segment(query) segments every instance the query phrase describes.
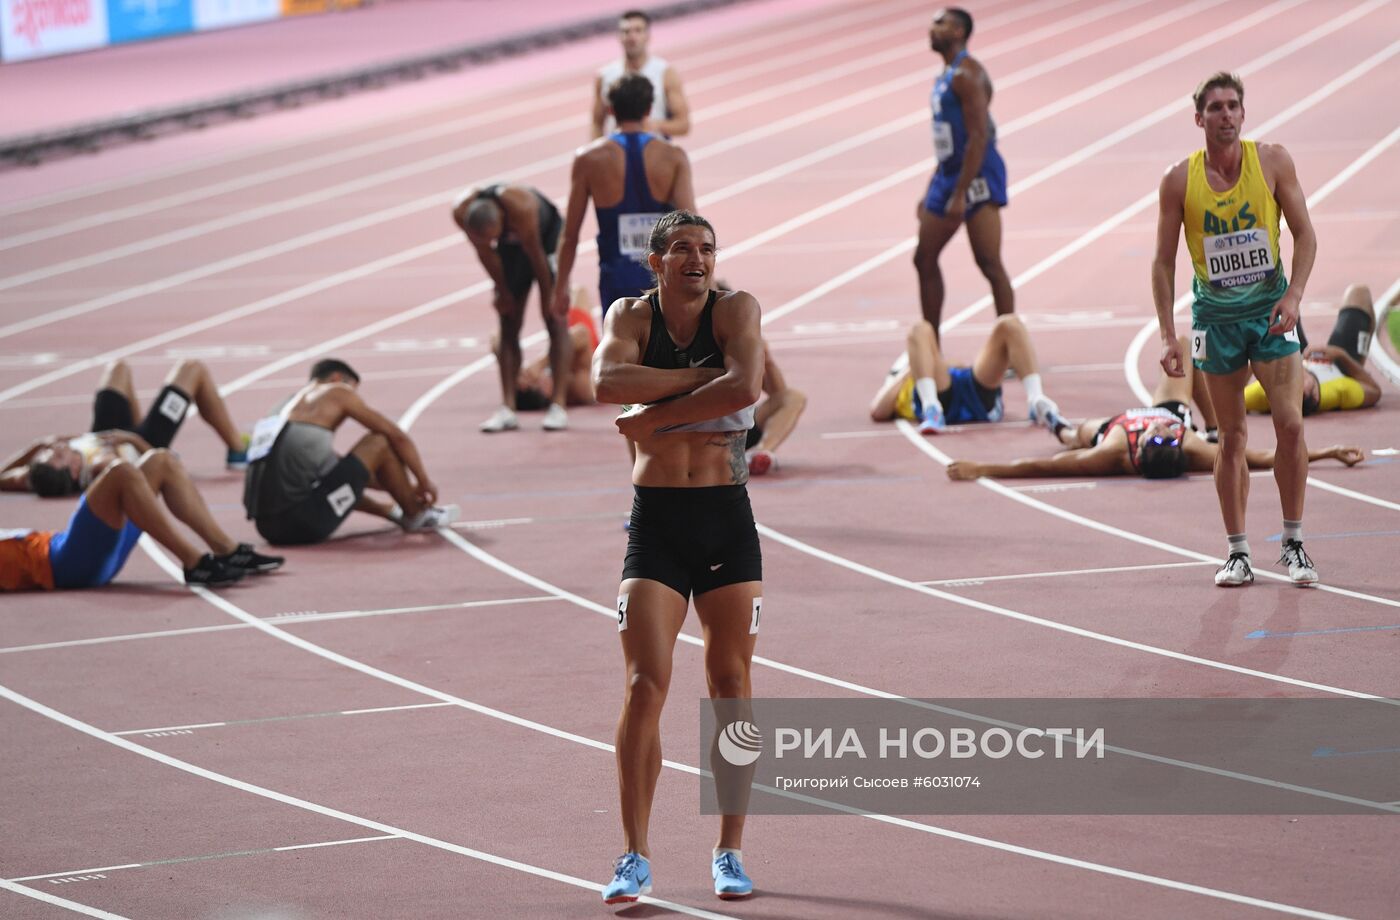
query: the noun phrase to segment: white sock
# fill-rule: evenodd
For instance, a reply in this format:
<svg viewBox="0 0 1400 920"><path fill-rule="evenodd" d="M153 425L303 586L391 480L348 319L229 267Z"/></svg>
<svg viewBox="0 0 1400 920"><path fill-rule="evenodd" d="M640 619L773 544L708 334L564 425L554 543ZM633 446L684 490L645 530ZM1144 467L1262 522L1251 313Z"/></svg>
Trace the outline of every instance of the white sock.
<svg viewBox="0 0 1400 920"><path fill-rule="evenodd" d="M396 523L402 522L404 516L402 508L396 505L389 513L389 520Z"/></svg>
<svg viewBox="0 0 1400 920"><path fill-rule="evenodd" d="M1044 395L1040 373L1035 373L1026 376L1022 381L1026 391L1028 403L1032 405Z"/></svg>
<svg viewBox="0 0 1400 920"><path fill-rule="evenodd" d="M1242 533L1240 534L1231 534L1227 535L1228 545L1228 552L1232 554L1237 553L1243 553L1247 556L1252 555L1248 544L1246 534Z"/></svg>
<svg viewBox="0 0 1400 920"><path fill-rule="evenodd" d="M1301 542L1303 538L1302 535L1302 521L1295 521L1283 520L1282 540L1285 542L1292 540Z"/></svg>
<svg viewBox="0 0 1400 920"><path fill-rule="evenodd" d="M723 854L731 854L742 863L743 856L741 849L727 848L714 848L712 859L717 859Z"/></svg>
<svg viewBox="0 0 1400 920"><path fill-rule="evenodd" d="M939 400L937 387L933 378L926 377L917 379L914 384L915 390L922 405L926 407L936 405L942 408Z"/></svg>

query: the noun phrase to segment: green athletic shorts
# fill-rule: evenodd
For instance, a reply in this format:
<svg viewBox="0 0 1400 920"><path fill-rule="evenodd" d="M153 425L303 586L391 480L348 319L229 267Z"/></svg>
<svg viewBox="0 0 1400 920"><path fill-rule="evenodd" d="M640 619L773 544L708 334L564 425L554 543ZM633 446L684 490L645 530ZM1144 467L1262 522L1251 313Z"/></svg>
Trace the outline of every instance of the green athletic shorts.
<svg viewBox="0 0 1400 920"><path fill-rule="evenodd" d="M1232 322L1195 326L1191 331L1191 356L1196 369L1212 374L1225 375L1235 372L1249 362L1267 362L1299 352L1300 346L1297 328L1281 335L1269 333L1270 316L1264 316Z"/></svg>

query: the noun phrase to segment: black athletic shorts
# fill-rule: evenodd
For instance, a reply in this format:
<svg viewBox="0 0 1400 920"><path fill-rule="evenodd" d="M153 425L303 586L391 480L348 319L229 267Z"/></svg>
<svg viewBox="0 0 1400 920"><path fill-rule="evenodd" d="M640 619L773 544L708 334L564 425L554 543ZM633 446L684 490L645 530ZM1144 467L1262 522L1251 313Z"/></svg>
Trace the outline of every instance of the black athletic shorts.
<svg viewBox="0 0 1400 920"><path fill-rule="evenodd" d="M497 243L497 254L501 260L507 288L518 305L523 306L536 279L534 270L527 255L522 247L513 243ZM554 260L562 227L562 220L557 210L551 206L546 215L542 216L543 224L540 229L542 247L551 265L552 275L555 265Z"/></svg>
<svg viewBox="0 0 1400 920"><path fill-rule="evenodd" d="M276 545L302 545L319 543L327 539L350 513L367 486L370 472L356 455L350 454L342 458L329 473L314 485L312 493L287 510L270 515L259 516L255 522L259 534L270 543Z"/></svg>
<svg viewBox="0 0 1400 920"><path fill-rule="evenodd" d="M687 598L730 584L762 580L761 550L746 487L742 485L693 488L669 488L636 486L622 579L641 578L661 582Z"/></svg>
<svg viewBox="0 0 1400 920"><path fill-rule="evenodd" d="M757 446L763 439L764 430L755 423L746 433L745 444L745 450L750 450Z"/></svg>
<svg viewBox="0 0 1400 920"><path fill-rule="evenodd" d="M166 385L159 393L139 426L135 421L130 402L121 392L110 388L99 389L94 396L92 424L89 431L96 432L116 429L136 433L154 448L169 448L188 411L191 401L190 396L178 387Z"/></svg>

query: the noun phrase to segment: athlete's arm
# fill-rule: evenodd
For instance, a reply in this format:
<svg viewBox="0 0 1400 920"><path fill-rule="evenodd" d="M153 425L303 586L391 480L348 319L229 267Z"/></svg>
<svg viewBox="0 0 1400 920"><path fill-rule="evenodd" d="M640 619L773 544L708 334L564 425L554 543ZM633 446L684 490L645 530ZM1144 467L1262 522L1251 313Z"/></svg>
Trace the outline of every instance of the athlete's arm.
<svg viewBox="0 0 1400 920"><path fill-rule="evenodd" d="M498 254L490 242L479 242L473 239L467 231L466 214L470 204L479 195L479 190L471 186L457 199L453 209L453 222L461 229L476 252L479 260L495 288L495 306L500 311L510 296L505 282L503 267ZM502 221L506 219L503 212Z"/></svg>
<svg viewBox="0 0 1400 920"><path fill-rule="evenodd" d="M539 288L541 309L547 313L554 308L554 275L543 247L540 224L538 199L534 192L527 189L512 187L502 194L501 201L507 213L508 225L516 232L520 245L531 265ZM562 316L567 312L567 299L562 311L556 314Z"/></svg>
<svg viewBox="0 0 1400 920"><path fill-rule="evenodd" d="M1184 201L1186 189L1187 163L1183 161L1168 169L1160 183L1156 249L1151 271L1151 289L1158 320L1162 349L1160 361L1165 372L1172 377L1184 376L1183 357L1176 333L1173 311L1175 265L1179 239L1184 221Z"/></svg>
<svg viewBox="0 0 1400 920"><path fill-rule="evenodd" d="M97 437L105 444L114 448L123 444L129 444L142 453L152 449L152 445L135 433L119 429L112 429L96 433Z"/></svg>
<svg viewBox="0 0 1400 920"><path fill-rule="evenodd" d="M764 366L764 345L760 334L759 305L753 296L743 290L721 294L713 308L713 328L716 341L725 356L725 367L722 374L679 398L649 406L640 413L618 421L619 430L630 437L645 437L664 427L720 418L753 405L761 397Z"/></svg>
<svg viewBox="0 0 1400 920"><path fill-rule="evenodd" d="M1308 458L1310 462L1328 459L1335 459L1349 467L1361 462L1365 457L1364 451L1357 447L1345 445L1335 445L1325 448L1308 450ZM1246 449L1246 458L1249 469L1263 470L1274 469L1275 450L1254 450Z"/></svg>
<svg viewBox="0 0 1400 920"><path fill-rule="evenodd" d="M594 79L591 120L591 138L595 140L603 136L607 112L607 107L603 97L603 86L601 73Z"/></svg>
<svg viewBox="0 0 1400 920"><path fill-rule="evenodd" d="M1093 448L1062 451L1048 458L1024 458L1005 463L988 463L973 461L953 461L947 468L947 475L954 480L970 480L985 476L995 478L1012 478L1119 475L1128 472L1126 455L1121 444L1115 445L1111 451L1102 444Z"/></svg>
<svg viewBox="0 0 1400 920"><path fill-rule="evenodd" d="M688 156L684 150L678 146L672 145L678 160L669 201L677 209L693 211L697 211L693 182L693 174Z"/></svg>
<svg viewBox="0 0 1400 920"><path fill-rule="evenodd" d="M580 231L591 195L589 183L589 172L586 160L590 147L577 152L572 163L569 199L567 204L563 231L557 258L557 277L554 284L552 312L557 315L566 315L569 304L570 277L576 257Z"/></svg>
<svg viewBox="0 0 1400 920"><path fill-rule="evenodd" d="M651 308L647 300L629 298L616 301L606 314L601 341L593 356L592 379L597 401L602 403L625 404L650 403L691 391L719 377L724 372L714 368L690 368L664 369L642 366L642 339L651 322Z"/></svg>
<svg viewBox="0 0 1400 920"><path fill-rule="evenodd" d="M37 454L59 439L57 438L43 438L33 442L26 448L11 456L0 469L0 491L9 492L30 492L28 468Z"/></svg>
<svg viewBox="0 0 1400 920"><path fill-rule="evenodd" d="M1288 290L1275 307L1271 315L1270 332L1278 334L1290 331L1296 327L1302 297L1315 260L1317 245L1316 235L1309 214L1305 195L1298 180L1293 160L1283 146L1274 144L1260 144L1259 149L1266 172L1272 173L1275 181L1274 196L1287 223L1294 242Z"/></svg>
<svg viewBox="0 0 1400 920"><path fill-rule="evenodd" d="M393 421L368 405L354 389L347 386L337 388L327 396L334 400L343 415L357 421L369 431L383 435L388 441L391 448L412 474L417 484L415 490L420 499L430 505L436 502L437 488L428 475L415 444L409 436Z"/></svg>
<svg viewBox="0 0 1400 920"><path fill-rule="evenodd" d="M683 136L689 133L691 127L689 105L684 93L680 77L673 66L668 66L664 72L662 91L665 102L667 117L659 122L651 125L652 130L675 137Z"/></svg>

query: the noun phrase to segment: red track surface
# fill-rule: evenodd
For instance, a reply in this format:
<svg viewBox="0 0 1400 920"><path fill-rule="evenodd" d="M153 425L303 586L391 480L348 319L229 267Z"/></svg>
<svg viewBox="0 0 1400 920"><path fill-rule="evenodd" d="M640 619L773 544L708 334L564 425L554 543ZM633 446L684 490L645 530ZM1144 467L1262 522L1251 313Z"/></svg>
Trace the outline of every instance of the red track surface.
<svg viewBox="0 0 1400 920"><path fill-rule="evenodd" d="M148 393L175 355L202 355L226 385L234 416L250 424L325 351L353 361L374 404L408 418L436 479L469 521L451 539L384 532L357 520L332 544L293 553L285 572L209 599L188 592L140 552L110 590L0 599L4 820L0 915L49 918L85 908L123 917L545 917L601 915L595 891L619 845L611 740L622 686L611 610L630 489L608 409L573 411L568 434L477 435L497 396L484 345L494 324L479 268L446 219L452 193L473 180L516 177L563 201L569 152L582 136L589 67L611 47L597 41L521 66L400 89L155 145L149 174L134 149L2 177L0 411L6 444L84 425L99 364L128 355ZM759 696L1231 696L1400 695L1396 628L1249 640L1251 631L1300 632L1400 624L1394 568L1400 480L1388 455L1351 470L1316 465L1306 532L1327 588L1305 592L1266 577L1248 591L1218 592L1208 575L1223 546L1211 481L1020 483L1016 489L948 482L934 453L983 458L1050 452L1045 434L1013 423L957 432L928 443L866 420L866 404L917 312L908 244L928 164L926 3L892 2L759 4L672 26L662 50L683 70L696 118L690 149L703 209L720 230L722 276L759 296L779 361L812 401L775 474L749 488L764 534L767 603L754 685ZM1318 331L1349 281L1385 289L1396 276L1397 151L1400 9L1386 2L1051 2L980 7L974 48L998 82L994 108L1013 185L1004 252L1052 394L1071 415L1101 415L1139 401L1124 370L1155 380L1155 355L1132 344L1152 312L1146 283L1161 168L1200 143L1185 100L1204 70L1244 68L1253 135L1287 144L1310 194L1322 246L1304 309ZM715 819L697 816L694 775L665 769L652 822L657 894L676 909L755 917L1094 917L1397 916L1396 825L1380 818L1222 817L752 818L744 849L761 894L742 905L715 901L705 872ZM988 324L985 287L959 239L946 252L945 342L953 357L971 357ZM694 701L704 694L698 648L683 643L663 730L669 762L697 765ZM1400 395L1390 386L1378 410L1310 419L1309 442L1398 447ZM228 530L249 533L213 437L194 422L178 445ZM1279 514L1272 482L1258 479L1249 511L1257 559L1268 557ZM68 507L11 495L0 506L4 526L61 526ZM323 157L317 167L279 178L260 174ZM1273 443L1268 421L1252 420L1253 444ZM1013 383L1008 417L1025 408Z"/></svg>

